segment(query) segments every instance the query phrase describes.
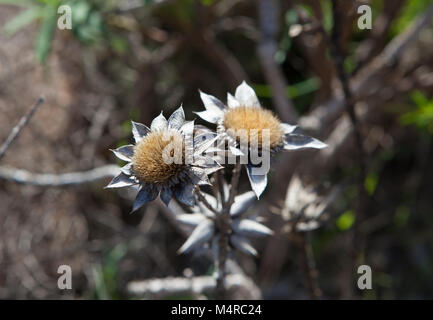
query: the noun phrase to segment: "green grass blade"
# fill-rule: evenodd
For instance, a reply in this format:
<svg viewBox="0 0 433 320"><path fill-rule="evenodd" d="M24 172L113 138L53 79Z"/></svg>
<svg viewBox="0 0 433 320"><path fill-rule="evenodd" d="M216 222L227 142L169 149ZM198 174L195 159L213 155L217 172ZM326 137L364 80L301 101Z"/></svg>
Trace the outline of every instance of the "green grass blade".
<svg viewBox="0 0 433 320"><path fill-rule="evenodd" d="M11 19L5 24L3 28L7 35L11 36L19 30L28 25L37 19L41 17L41 12L40 8L34 7L20 13Z"/></svg>

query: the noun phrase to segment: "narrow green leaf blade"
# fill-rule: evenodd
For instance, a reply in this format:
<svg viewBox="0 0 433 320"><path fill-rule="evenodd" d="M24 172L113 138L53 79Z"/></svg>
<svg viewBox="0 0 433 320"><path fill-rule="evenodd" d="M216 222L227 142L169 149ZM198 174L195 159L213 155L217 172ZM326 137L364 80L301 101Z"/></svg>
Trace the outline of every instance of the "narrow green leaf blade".
<svg viewBox="0 0 433 320"><path fill-rule="evenodd" d="M43 13L43 18L41 27L37 36L36 43L36 56L41 62L45 62L49 52L51 48L51 44L56 25L57 21L57 12L56 7L52 6L45 6Z"/></svg>
<svg viewBox="0 0 433 320"><path fill-rule="evenodd" d="M12 35L18 31L19 30L28 25L37 19L41 17L41 12L40 8L34 7L20 13L8 21L4 26L4 30L8 36Z"/></svg>

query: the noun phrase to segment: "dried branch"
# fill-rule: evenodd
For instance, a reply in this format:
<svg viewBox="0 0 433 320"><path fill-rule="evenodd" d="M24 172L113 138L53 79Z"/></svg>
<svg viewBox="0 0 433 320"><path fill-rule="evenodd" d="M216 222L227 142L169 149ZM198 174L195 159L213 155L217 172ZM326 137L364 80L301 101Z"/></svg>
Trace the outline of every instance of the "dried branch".
<svg viewBox="0 0 433 320"><path fill-rule="evenodd" d="M297 113L292 102L287 95L287 82L275 61L275 55L278 48L276 39L278 32L279 10L278 5L275 0L258 0L258 9L261 33L261 40L258 46L258 53L263 70L267 81L270 85L272 89L272 98L279 115L284 122L293 123L297 120Z"/></svg>
<svg viewBox="0 0 433 320"><path fill-rule="evenodd" d="M330 44L331 54L343 91L346 109L354 129L357 157L360 169L359 178L359 186L360 198L363 193L363 183L366 171L365 156L363 149L362 138L355 110L355 106L351 89L349 85L350 80L344 69L344 56L341 44L342 40L341 37L341 33L344 27L342 19L341 4L338 0L331 0L334 25L333 26Z"/></svg>
<svg viewBox="0 0 433 320"><path fill-rule="evenodd" d="M196 48L200 50L214 65L220 73L223 79L225 79L226 84L233 90L243 81L248 79L247 73L237 59L222 45L218 42L213 32L207 30L200 32L188 32L188 38Z"/></svg>
<svg viewBox="0 0 433 320"><path fill-rule="evenodd" d="M228 201L227 201L225 210L226 210L228 214L232 205L234 201L234 199L238 192L238 187L241 169L241 165L239 159L237 159L237 162L232 172L232 177L230 187L230 192Z"/></svg>
<svg viewBox="0 0 433 320"><path fill-rule="evenodd" d="M309 174L311 176L316 176L327 172L338 164L338 160L345 151L348 144L353 136L353 129L349 117L343 113L345 109L345 99L338 91L336 96L313 109L310 113L300 118L298 122L301 128L316 136L321 137L328 136L325 140L328 146L306 161L301 159L298 153L284 157L277 164L274 170L278 173L274 185L275 192L271 196L276 202L284 190L287 178L291 176L296 168ZM426 12L419 15L408 29L408 31L395 37L375 59L359 71L350 86L354 99L354 103L361 98L369 104L364 104L365 108L357 107L359 121L365 121L368 117L376 115L383 102L387 100L384 95L382 89L389 78L390 72L391 60L394 60L394 71L395 69L395 61L400 61L407 54L408 50L416 41L421 30L431 22L433 6L430 6ZM276 277L282 265L281 252L284 252L287 245L287 239L280 237L273 237L269 239L261 267L262 278L267 277L267 282L272 272L272 277ZM400 87L395 83L390 85L391 92L386 96L398 97L409 89Z"/></svg>
<svg viewBox="0 0 433 320"><path fill-rule="evenodd" d="M355 54L357 62L354 71L352 72L352 76L354 75L368 63L382 50L386 43L386 39L390 26L391 28L392 23L399 13L405 2L404 0L393 0L391 1L384 1L384 6L383 11L375 20L370 33L370 37L361 43L356 50Z"/></svg>
<svg viewBox="0 0 433 320"><path fill-rule="evenodd" d="M315 261L308 233L302 232L294 232L295 241L298 246L301 258L301 263L306 285L310 298L311 299L316 300L321 298L322 294L318 281L318 271L316 267Z"/></svg>
<svg viewBox="0 0 433 320"><path fill-rule="evenodd" d="M365 209L368 196L364 187L364 183L366 176L367 165L366 164L366 153L364 152L362 134L355 110L355 106L351 89L348 84L350 80L344 69L344 61L345 57L341 45L341 33L344 27L342 19L342 4L337 0L331 0L334 25L333 26L330 42L331 55L336 69L338 77L342 87L345 100L346 111L349 116L353 129L355 140L355 148L354 159L358 164L359 168L359 172L357 176L357 188L358 194L356 206L356 214L357 216L352 233L352 244L351 251L353 267L358 264L360 256L364 249L365 241L360 237L359 230L359 225L365 218L366 213Z"/></svg>
<svg viewBox="0 0 433 320"><path fill-rule="evenodd" d="M217 32L225 31L228 32L238 31L243 32L243 35L248 38L255 42L259 40L260 34L258 30L255 26L255 21L251 18L240 16L236 17L225 17L220 20L214 24L214 30Z"/></svg>
<svg viewBox="0 0 433 320"><path fill-rule="evenodd" d="M289 30L289 34L291 37L296 36L294 40L296 44L300 49L313 73L317 75L321 84L316 98L319 102L330 98L333 90L332 81L335 72L331 61L329 61L327 54L327 36L322 24L323 14L320 2L314 1L309 1L313 9L314 15L312 15L299 5L293 6L298 16L298 20L299 24L292 25ZM314 19L316 15L318 19Z"/></svg>
<svg viewBox="0 0 433 320"><path fill-rule="evenodd" d="M382 84L381 80L377 79L379 75L383 74L385 70L396 63L404 53L406 48L416 40L421 30L427 26L431 21L433 17L433 5L431 5L425 14L420 15L405 32L395 37L375 59L359 71L353 80L350 89L355 101L360 94L366 95L369 88L378 89L378 83ZM345 109L344 97L338 96L333 99L317 107L309 114L299 119L299 126L317 133L322 131L338 118Z"/></svg>
<svg viewBox="0 0 433 320"><path fill-rule="evenodd" d="M411 25L402 35L397 37L386 47L373 64L374 65L384 65L387 67L393 66L401 56L404 51L409 45L412 41L416 40L421 30L431 24L433 19L433 5L430 5L426 12L418 16Z"/></svg>
<svg viewBox="0 0 433 320"><path fill-rule="evenodd" d="M135 281L128 284L127 289L128 293L136 297L157 298L161 298L172 295L198 294L211 293L215 290L216 284L215 278L211 276L198 276L200 277L184 278L176 278L172 277L163 279L156 279L141 281ZM260 291L254 283L249 278L244 275L238 274L233 274L226 277L227 290L237 290L242 289L245 294L244 299L261 299L261 295Z"/></svg>
<svg viewBox="0 0 433 320"><path fill-rule="evenodd" d="M81 150L81 156L80 167L94 167L95 156L97 149L97 142L102 136L104 128L110 118L111 114L114 109L114 101L112 97L108 96L102 98L101 105L96 112L92 115L91 124L88 131L88 141L83 146Z"/></svg>
<svg viewBox="0 0 433 320"><path fill-rule="evenodd" d="M328 169L333 166L340 155L345 151L350 139L353 135L353 127L348 116L344 115L337 120L333 128L325 142L329 145L324 149L313 159L307 167L313 172L317 173L330 170ZM415 88L422 88L423 86L413 81L411 81L407 87L399 87L398 84L391 84L390 87L382 87L384 89L370 95L364 97L364 101L369 101L368 104L364 103L358 103L360 104L357 110L358 118L359 122L363 122L375 115L375 113L379 107L391 99L397 99L403 96ZM387 90L387 95L383 95L383 90ZM399 80L402 84L405 81Z"/></svg>
<svg viewBox="0 0 433 320"><path fill-rule="evenodd" d="M43 187L61 187L71 185L83 184L92 182L114 176L119 173L119 167L115 165L107 165L99 167L86 171L57 174L41 173L33 173L25 170L5 167L0 167L0 179L17 182L18 183L38 186Z"/></svg>
<svg viewBox="0 0 433 320"><path fill-rule="evenodd" d="M40 97L34 104L27 113L27 114L22 117L17 125L14 127L6 140L0 148L0 162L6 153L6 152L15 139L18 137L21 131L27 124L33 116L36 111L38 108L44 101L43 97Z"/></svg>
<svg viewBox="0 0 433 320"><path fill-rule="evenodd" d="M356 144L357 157L360 169L359 180L360 197L364 191L363 184L366 171L365 154L363 147L361 132L355 110L355 106L351 89L349 85L349 77L344 69L344 55L341 46L341 34L340 34L344 27L341 17L341 3L337 0L332 0L332 9L334 24L330 41L331 53L343 91L346 109L354 129L355 140Z"/></svg>

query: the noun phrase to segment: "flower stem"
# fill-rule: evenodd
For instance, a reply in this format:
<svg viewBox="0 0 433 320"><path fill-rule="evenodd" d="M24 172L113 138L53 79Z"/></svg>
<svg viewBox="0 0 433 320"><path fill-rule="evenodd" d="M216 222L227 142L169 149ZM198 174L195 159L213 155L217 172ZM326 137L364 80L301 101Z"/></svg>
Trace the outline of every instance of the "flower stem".
<svg viewBox="0 0 433 320"><path fill-rule="evenodd" d="M238 188L241 166L239 158L232 172L232 179L231 179L229 195L227 201L223 201L223 209L221 213L218 217L217 225L218 225L220 235L218 245L218 253L216 265L218 271L215 295L216 299L226 299L226 292L224 283L226 274L225 269L229 248L229 239L232 232L232 227L230 211L231 207L238 192ZM222 199L224 200L224 195L221 195Z"/></svg>
<svg viewBox="0 0 433 320"><path fill-rule="evenodd" d="M314 300L321 299L322 293L318 283L318 274L312 249L309 237L309 235L305 233L296 233L299 250L301 257L302 268L304 275L306 287L308 291L310 299Z"/></svg>
<svg viewBox="0 0 433 320"><path fill-rule="evenodd" d="M199 201L208 209L214 213L216 214L220 214L219 213L217 209L218 208L213 208L212 206L202 194L199 186L196 186L195 188L195 192Z"/></svg>

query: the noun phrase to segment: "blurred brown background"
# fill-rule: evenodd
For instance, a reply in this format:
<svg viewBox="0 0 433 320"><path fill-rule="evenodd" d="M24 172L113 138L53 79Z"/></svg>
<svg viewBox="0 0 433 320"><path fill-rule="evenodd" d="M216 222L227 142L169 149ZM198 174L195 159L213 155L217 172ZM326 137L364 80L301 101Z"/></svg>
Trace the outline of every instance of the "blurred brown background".
<svg viewBox="0 0 433 320"><path fill-rule="evenodd" d="M107 176L88 183L56 187L31 185L35 177L30 174L28 183L16 183L13 169L23 169L30 173L55 174L84 171L117 162L108 149L132 141L130 119L147 124L162 110L169 116L182 102L188 119L196 118L192 111L202 110L198 89L225 100L226 92L232 92L243 79L253 86L264 106L273 110L286 122L299 124L303 131L328 143L328 149L279 155L272 169L269 186L253 210L266 218L266 224L277 232L274 237L255 243L261 255L256 259L236 252L236 262L261 290L262 299L297 299L310 297L304 283L302 256L296 246L296 237L282 233L280 211L291 176L296 172L308 183L326 192L337 186L342 190L327 211L328 218L321 228L309 234L318 272L318 280L324 298L363 298L368 299L429 298L433 296L432 200L433 182L433 41L432 24L433 8L429 1L389 0L355 1L198 0L162 1L27 1L17 6L11 1L0 1L0 145L41 94L45 101L0 162L0 299L88 298L109 299L128 298L127 285L131 280L212 273L212 263L200 253L181 257L175 253L185 239L157 201L129 216L134 192L102 189L111 179ZM373 271L373 290L356 290L356 273L352 259L354 241L360 244L360 262L370 265ZM71 265L73 273L73 290L62 291L57 288L57 267L63 264ZM58 4L69 4L72 9L72 30L57 30ZM357 9L360 4L370 4L374 20L371 30L359 30ZM356 110L358 142L349 116L351 106ZM244 174L240 190L248 190L247 178ZM338 11L333 11L332 2L338 3ZM187 294L176 298L196 298ZM232 297L245 297L239 292Z"/></svg>

